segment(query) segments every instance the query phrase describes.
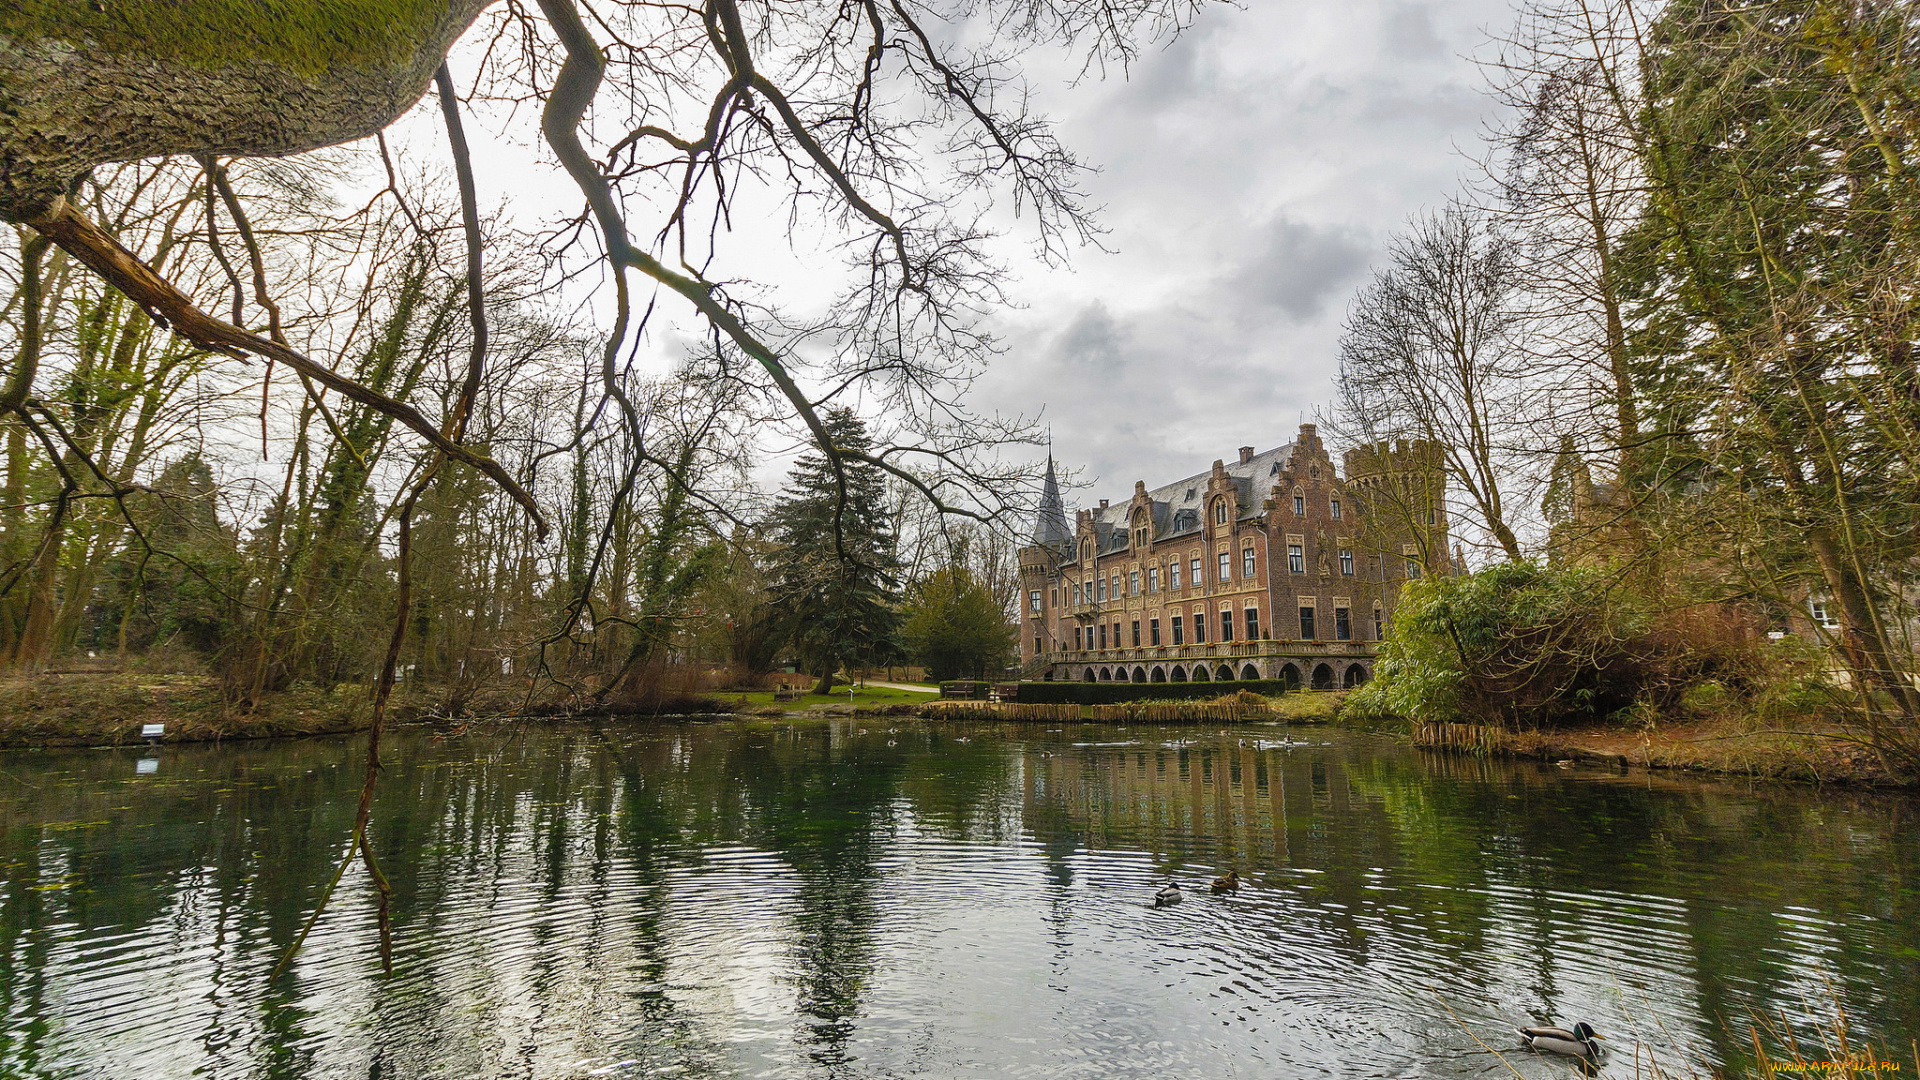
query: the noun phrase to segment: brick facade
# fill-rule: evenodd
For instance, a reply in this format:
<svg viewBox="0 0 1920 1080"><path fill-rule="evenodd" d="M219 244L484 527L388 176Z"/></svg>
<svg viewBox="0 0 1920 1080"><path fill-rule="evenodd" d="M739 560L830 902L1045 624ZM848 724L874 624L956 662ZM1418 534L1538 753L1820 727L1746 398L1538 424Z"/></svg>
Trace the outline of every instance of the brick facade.
<svg viewBox="0 0 1920 1080"><path fill-rule="evenodd" d="M1305 424L1293 443L1260 454L1244 446L1234 462L1214 461L1211 471L1152 490L1137 481L1131 500L1080 511L1068 529L1050 469L1034 543L1020 552L1023 678L1051 680L1148 682L1283 679L1319 687L1355 685L1370 678L1378 640L1408 574L1448 572L1443 476L1435 449L1421 442L1361 448L1344 455L1345 475L1335 468L1312 424Z"/></svg>

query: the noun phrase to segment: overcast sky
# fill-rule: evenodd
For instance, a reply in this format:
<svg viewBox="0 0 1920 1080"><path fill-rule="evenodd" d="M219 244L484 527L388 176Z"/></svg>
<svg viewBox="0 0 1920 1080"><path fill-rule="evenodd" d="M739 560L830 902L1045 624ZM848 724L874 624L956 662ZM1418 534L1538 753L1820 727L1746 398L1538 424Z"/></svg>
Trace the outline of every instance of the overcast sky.
<svg viewBox="0 0 1920 1080"><path fill-rule="evenodd" d="M1136 478L1153 486L1199 470L1248 443L1263 449L1284 443L1331 398L1339 326L1348 300L1401 222L1455 192L1472 167L1456 148L1472 148L1490 108L1468 56L1482 52L1488 30L1505 31L1512 17L1506 0L1424 3L1393 0L1249 0L1242 9L1214 8L1176 42L1135 65L1130 78L1064 88L1058 79L1035 78L1067 142L1102 170L1090 187L1106 212L1108 254L1082 250L1068 273L1028 276L1025 308L1001 319L1008 351L979 385L980 404L1008 411L1043 402L1060 461L1080 467L1093 486L1068 501L1129 497Z"/></svg>
<svg viewBox="0 0 1920 1080"><path fill-rule="evenodd" d="M1073 58L1036 49L1024 65L1040 110L1054 119L1066 144L1098 172L1086 181L1107 230L1103 250L1081 249L1060 270L1015 260L1012 294L1022 305L991 320L1006 350L975 387L978 411L1034 415L1053 431L1055 455L1088 486L1067 496L1070 506L1129 496L1136 478L1154 486L1200 470L1246 443L1264 449L1284 443L1330 401L1340 323L1347 303L1392 234L1412 213L1443 203L1473 170L1459 149L1473 147L1491 108L1469 57L1512 22L1509 0L1245 0L1243 7L1210 7L1179 39L1145 53L1127 74L1079 80ZM529 123L496 115L473 125L483 202L506 204L523 226L575 213L579 194L543 153L528 155ZM787 249L784 211L759 221L734 220L740 259L716 268L723 277L748 266L785 303L822 283L808 263L839 258L797 236ZM444 155L431 95L395 135L403 144L417 137L426 156ZM657 322L649 338L661 356L678 353L686 337ZM764 482L776 483L785 460L765 461Z"/></svg>

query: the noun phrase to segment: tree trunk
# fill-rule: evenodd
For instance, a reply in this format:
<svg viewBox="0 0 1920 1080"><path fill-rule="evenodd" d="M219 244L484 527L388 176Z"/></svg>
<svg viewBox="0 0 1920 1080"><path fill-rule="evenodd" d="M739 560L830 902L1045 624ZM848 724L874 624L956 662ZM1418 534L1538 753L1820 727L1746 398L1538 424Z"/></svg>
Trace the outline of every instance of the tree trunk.
<svg viewBox="0 0 1920 1080"><path fill-rule="evenodd" d="M87 170L104 163L174 155L284 156L359 139L384 129L420 99L450 46L493 0L344 0L316 6L309 19L275 18L236 4L190 2L156 5L88 0L49 0L0 13L0 152L0 218L21 223L43 211Z"/></svg>

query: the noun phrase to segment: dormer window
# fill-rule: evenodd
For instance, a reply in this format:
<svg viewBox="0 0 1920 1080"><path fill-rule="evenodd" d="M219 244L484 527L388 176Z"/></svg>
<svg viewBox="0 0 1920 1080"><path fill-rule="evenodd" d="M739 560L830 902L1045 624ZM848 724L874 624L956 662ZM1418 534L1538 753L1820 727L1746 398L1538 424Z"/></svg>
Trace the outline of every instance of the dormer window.
<svg viewBox="0 0 1920 1080"><path fill-rule="evenodd" d="M1196 497L1196 489L1190 488L1186 490L1185 501L1194 501Z"/></svg>

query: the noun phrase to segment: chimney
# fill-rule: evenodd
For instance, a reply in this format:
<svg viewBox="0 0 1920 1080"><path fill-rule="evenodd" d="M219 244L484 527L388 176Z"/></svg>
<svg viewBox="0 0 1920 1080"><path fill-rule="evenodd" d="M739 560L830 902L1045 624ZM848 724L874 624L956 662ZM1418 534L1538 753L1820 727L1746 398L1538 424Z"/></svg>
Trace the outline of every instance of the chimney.
<svg viewBox="0 0 1920 1080"><path fill-rule="evenodd" d="M1099 507L1103 510L1108 508L1109 504L1109 499L1101 499L1099 502Z"/></svg>
<svg viewBox="0 0 1920 1080"><path fill-rule="evenodd" d="M1255 448L1251 446L1243 446L1239 448L1239 463L1244 464L1250 462L1255 453Z"/></svg>

